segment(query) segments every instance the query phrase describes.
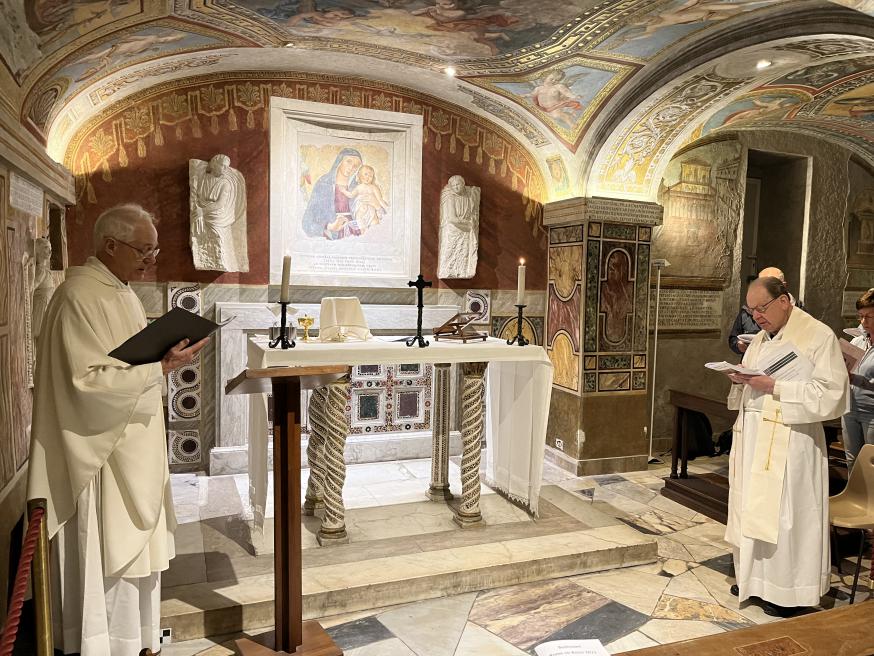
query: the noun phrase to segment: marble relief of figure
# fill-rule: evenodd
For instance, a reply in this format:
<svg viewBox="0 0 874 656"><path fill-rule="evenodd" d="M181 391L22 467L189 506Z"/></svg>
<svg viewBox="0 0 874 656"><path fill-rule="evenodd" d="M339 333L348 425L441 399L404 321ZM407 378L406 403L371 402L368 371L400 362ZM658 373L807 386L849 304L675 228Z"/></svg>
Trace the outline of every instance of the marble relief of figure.
<svg viewBox="0 0 874 656"><path fill-rule="evenodd" d="M46 238L37 238L34 244L34 256L35 260L34 275L32 283L32 303L31 312L32 320L31 327L34 346L38 341L44 316L55 287L55 282L52 275L50 266L52 250L51 242Z"/></svg>
<svg viewBox="0 0 874 656"><path fill-rule="evenodd" d="M451 177L441 193L438 271L438 277L445 279L467 279L475 276L478 258L480 187L466 186L462 176L456 175Z"/></svg>
<svg viewBox="0 0 874 656"><path fill-rule="evenodd" d="M199 270L230 271L248 271L246 223L246 211L247 207L245 181L241 173L230 167L230 159L227 155L217 154L208 163L202 160L189 160L191 244L195 267Z"/></svg>

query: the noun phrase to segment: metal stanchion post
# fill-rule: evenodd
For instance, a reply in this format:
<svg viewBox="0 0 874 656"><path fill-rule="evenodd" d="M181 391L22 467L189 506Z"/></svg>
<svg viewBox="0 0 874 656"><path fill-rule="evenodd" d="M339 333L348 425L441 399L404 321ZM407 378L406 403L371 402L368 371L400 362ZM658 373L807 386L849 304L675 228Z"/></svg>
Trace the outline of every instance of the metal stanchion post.
<svg viewBox="0 0 874 656"><path fill-rule="evenodd" d="M39 535L32 565L33 581L33 596L35 609L36 631L37 656L52 656L54 652L52 626L51 609L50 566L49 542L45 514L40 521ZM28 502L27 510L29 518L35 508L46 509L46 503L44 499L35 499Z"/></svg>

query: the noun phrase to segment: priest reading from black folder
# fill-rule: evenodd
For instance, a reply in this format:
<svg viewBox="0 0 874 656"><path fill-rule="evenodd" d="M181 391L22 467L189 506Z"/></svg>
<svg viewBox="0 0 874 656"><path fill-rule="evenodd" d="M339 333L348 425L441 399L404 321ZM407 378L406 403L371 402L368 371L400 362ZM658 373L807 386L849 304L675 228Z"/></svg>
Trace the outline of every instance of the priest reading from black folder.
<svg viewBox="0 0 874 656"><path fill-rule="evenodd" d="M838 341L830 328L794 305L785 284L776 277L754 279L747 290L746 303L761 329L744 353L743 366L761 373L749 375L728 374L733 383L728 400L729 408L739 410L729 464L729 496L726 541L732 544L737 584L731 591L742 600L756 596L766 602L765 613L788 617L800 607L816 606L830 585L828 525L828 479L826 445L821 421L842 417L848 407L848 378Z"/></svg>
<svg viewBox="0 0 874 656"><path fill-rule="evenodd" d="M162 404L162 383L167 373L190 362L208 339L189 345L186 339L170 349L161 361L132 367L107 354L147 325L144 308L128 283L140 279L159 254L154 217L137 205L122 205L103 212L94 226L94 255L81 266L68 268L65 281L56 291L47 310L37 349L28 498L47 498L47 524L52 543L55 647L67 655L150 654L159 650L160 576L176 553L173 535L176 525L170 489Z"/></svg>

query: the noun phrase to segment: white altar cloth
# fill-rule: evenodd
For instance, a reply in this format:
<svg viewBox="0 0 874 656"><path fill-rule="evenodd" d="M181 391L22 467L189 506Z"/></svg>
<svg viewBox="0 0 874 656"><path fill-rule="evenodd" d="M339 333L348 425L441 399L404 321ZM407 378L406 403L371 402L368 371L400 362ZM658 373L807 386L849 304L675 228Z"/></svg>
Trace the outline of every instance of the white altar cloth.
<svg viewBox="0 0 874 656"><path fill-rule="evenodd" d="M553 374L552 364L543 348L536 345L507 345L506 340L491 338L484 342L436 341L431 337L427 348L409 347L394 337L377 337L372 340L322 343L297 341L296 349L268 349L266 338L250 338L248 344L248 367L252 369L285 366L343 365L487 362L485 431L487 444L486 477L490 486L537 513ZM267 493L267 407L265 394L253 394L250 416L249 455L250 495L257 529L262 527Z"/></svg>

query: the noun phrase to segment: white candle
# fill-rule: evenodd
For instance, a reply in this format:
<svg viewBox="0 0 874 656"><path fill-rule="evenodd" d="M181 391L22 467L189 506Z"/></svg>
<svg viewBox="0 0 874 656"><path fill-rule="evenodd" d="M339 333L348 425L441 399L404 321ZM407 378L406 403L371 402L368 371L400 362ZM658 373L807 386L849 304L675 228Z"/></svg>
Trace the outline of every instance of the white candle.
<svg viewBox="0 0 874 656"><path fill-rule="evenodd" d="M289 302L289 283L291 259L290 255L286 255L283 259L282 278L280 296L280 302Z"/></svg>
<svg viewBox="0 0 874 656"><path fill-rule="evenodd" d="M525 275L526 271L524 259L520 259L520 263L518 267L517 286L517 298L516 305L524 305L525 283Z"/></svg>

